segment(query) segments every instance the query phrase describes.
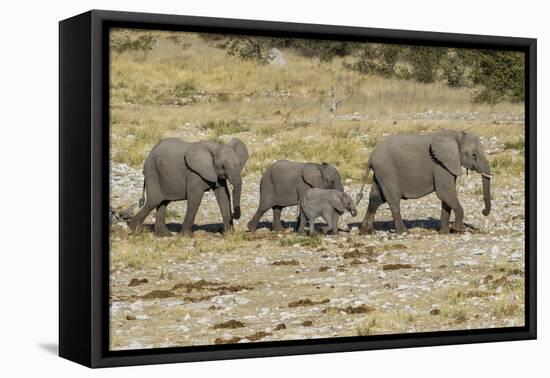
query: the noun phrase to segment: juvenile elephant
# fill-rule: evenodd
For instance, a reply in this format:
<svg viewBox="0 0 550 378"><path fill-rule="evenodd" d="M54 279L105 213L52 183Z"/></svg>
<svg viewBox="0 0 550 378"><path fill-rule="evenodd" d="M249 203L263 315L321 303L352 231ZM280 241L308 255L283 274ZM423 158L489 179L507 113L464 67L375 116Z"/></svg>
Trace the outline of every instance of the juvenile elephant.
<svg viewBox="0 0 550 378"><path fill-rule="evenodd" d="M304 163L285 160L281 160L272 164L266 171L262 177L260 185L260 197L259 208L247 226L249 231L254 232L260 219L267 210L273 209L273 231L280 231L282 228L280 217L282 208L299 204L299 202L306 190L310 188L322 188L343 190L340 174L334 166L324 163L320 164L314 163ZM297 229L300 233L304 231L304 222L299 215Z"/></svg>
<svg viewBox="0 0 550 378"><path fill-rule="evenodd" d="M357 210L351 196L345 192L333 189L325 189L311 188L306 191L300 202L301 218L308 222L310 235L315 233L315 219L321 217L328 223L323 229L324 233L333 232L335 235L338 231L338 224L339 218L346 210L350 212L352 216L357 216Z"/></svg>
<svg viewBox="0 0 550 378"><path fill-rule="evenodd" d="M491 210L490 187L490 168L479 138L463 131L443 130L434 134L424 135L404 134L389 136L377 145L370 157L367 170L372 169L374 173L374 181L370 192L368 209L360 228L360 234L372 233L375 213L380 205L387 202L392 213L397 234L407 231L400 214L400 199L416 199L427 195L435 191L442 204L440 227L440 233L449 233L449 221L451 210L455 213L454 231L464 231L463 218L463 209L458 200L456 189L456 178L462 174L461 166L481 173L485 208L482 213L487 216Z"/></svg>
<svg viewBox="0 0 550 378"><path fill-rule="evenodd" d="M221 211L225 231L233 230L232 219L240 219L240 205L242 186L241 172L248 158L248 152L244 143L235 137L226 145L215 143L211 141L204 141L189 143L176 138L169 138L161 141L152 149L145 161L143 170L144 176L143 196L140 201L141 210L132 218L129 224L131 229L136 229L153 209L157 208L156 219L154 229L156 234L163 236L171 235L165 224L165 213L167 205L172 201L187 200L187 210L180 233L189 235L205 191L213 189ZM232 190L234 210L231 214L231 196L229 190L232 185Z"/></svg>

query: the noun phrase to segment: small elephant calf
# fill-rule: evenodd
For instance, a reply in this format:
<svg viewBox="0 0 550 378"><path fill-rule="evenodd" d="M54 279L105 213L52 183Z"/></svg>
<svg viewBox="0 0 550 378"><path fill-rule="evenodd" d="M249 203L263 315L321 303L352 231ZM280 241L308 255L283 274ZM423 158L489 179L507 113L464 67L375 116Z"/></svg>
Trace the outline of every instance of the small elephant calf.
<svg viewBox="0 0 550 378"><path fill-rule="evenodd" d="M314 223L316 218L321 217L328 223L323 229L323 233L338 233L338 224L339 218L346 210L350 212L352 216L357 216L357 211L354 202L349 194L335 189L327 189L311 188L306 191L300 202L300 208L301 216L305 218L309 225L309 233L310 235L315 233Z"/></svg>

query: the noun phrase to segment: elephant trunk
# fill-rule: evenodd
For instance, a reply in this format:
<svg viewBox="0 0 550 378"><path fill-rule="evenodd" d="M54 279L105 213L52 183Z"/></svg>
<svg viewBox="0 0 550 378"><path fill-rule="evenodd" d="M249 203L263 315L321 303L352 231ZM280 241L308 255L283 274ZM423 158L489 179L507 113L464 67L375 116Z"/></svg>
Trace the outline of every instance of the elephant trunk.
<svg viewBox="0 0 550 378"><path fill-rule="evenodd" d="M486 158L483 158L478 171L482 176L483 195L485 206L484 210L482 212L484 216L489 216L491 209L491 204L490 185L491 175L490 171L489 164Z"/></svg>
<svg viewBox="0 0 550 378"><path fill-rule="evenodd" d="M485 204L485 208L482 212L484 216L488 216L491 210L490 185L490 180L489 176L485 175L482 176L483 194Z"/></svg>
<svg viewBox="0 0 550 378"><path fill-rule="evenodd" d="M242 180L240 177L230 181L233 187L232 193L233 201L233 219L239 219L241 215L241 210L240 206L241 200L242 184Z"/></svg>

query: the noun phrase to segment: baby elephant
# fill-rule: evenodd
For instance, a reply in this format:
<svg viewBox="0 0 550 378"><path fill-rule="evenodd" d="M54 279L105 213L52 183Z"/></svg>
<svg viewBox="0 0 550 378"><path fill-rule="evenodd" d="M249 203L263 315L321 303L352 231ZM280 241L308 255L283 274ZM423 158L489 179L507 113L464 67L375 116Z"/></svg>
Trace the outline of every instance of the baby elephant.
<svg viewBox="0 0 550 378"><path fill-rule="evenodd" d="M342 191L334 189L327 189L311 188L306 191L300 202L301 217L309 222L309 233L310 235L315 233L314 223L316 218L320 216L328 223L323 229L323 233L327 233L331 232L338 233L338 224L339 218L346 210L350 212L352 216L357 216L357 210L350 195Z"/></svg>

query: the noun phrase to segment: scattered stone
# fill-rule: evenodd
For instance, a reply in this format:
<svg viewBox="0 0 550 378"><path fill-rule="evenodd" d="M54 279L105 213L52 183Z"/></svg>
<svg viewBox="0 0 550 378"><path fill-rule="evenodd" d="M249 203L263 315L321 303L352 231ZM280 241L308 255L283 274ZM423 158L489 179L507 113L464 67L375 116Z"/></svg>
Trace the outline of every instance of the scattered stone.
<svg viewBox="0 0 550 378"><path fill-rule="evenodd" d="M284 57L282 52L276 48L272 48L268 51L267 56L267 60L271 66L272 65L282 67L284 67L288 64Z"/></svg>
<svg viewBox="0 0 550 378"><path fill-rule="evenodd" d="M131 321L132 320L136 320L136 316L131 314L128 314L126 317L126 319Z"/></svg>
<svg viewBox="0 0 550 378"><path fill-rule="evenodd" d="M437 308L435 308L430 311L430 315L435 316L439 316L441 314L441 310Z"/></svg>
<svg viewBox="0 0 550 378"><path fill-rule="evenodd" d="M330 268L327 266L323 266L319 268L319 272L325 272Z"/></svg>
<svg viewBox="0 0 550 378"><path fill-rule="evenodd" d="M277 331L279 330L283 330L287 328L285 324L286 323L279 323L279 325L278 323L274 329Z"/></svg>
<svg viewBox="0 0 550 378"><path fill-rule="evenodd" d="M301 325L305 327L309 327L313 326L313 322L311 320L307 320L301 323Z"/></svg>

